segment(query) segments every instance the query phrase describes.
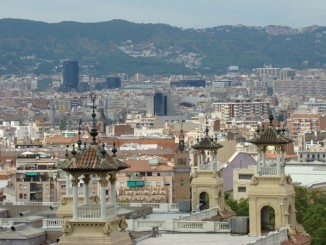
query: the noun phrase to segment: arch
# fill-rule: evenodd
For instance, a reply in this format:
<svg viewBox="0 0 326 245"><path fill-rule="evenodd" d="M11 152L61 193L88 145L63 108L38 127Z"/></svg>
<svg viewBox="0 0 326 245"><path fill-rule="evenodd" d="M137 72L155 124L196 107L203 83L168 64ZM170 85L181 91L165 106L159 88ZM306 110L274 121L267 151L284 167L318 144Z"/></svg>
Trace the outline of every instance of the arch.
<svg viewBox="0 0 326 245"><path fill-rule="evenodd" d="M206 192L201 192L199 196L199 209L202 210L209 209L209 194Z"/></svg>
<svg viewBox="0 0 326 245"><path fill-rule="evenodd" d="M274 208L273 207L269 205L264 205L260 210L260 221L261 233L264 234L269 232L270 231L275 231L276 212Z"/></svg>

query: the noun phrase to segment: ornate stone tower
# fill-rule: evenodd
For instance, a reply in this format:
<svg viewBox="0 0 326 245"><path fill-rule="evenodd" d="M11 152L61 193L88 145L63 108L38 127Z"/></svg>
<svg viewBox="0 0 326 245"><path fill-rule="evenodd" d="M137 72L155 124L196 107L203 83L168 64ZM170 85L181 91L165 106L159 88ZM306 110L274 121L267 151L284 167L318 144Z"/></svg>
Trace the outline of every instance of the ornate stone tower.
<svg viewBox="0 0 326 245"><path fill-rule="evenodd" d="M191 183L192 193L192 210L202 210L210 208L217 207L221 210L224 210L224 192L223 188L224 182L223 178L221 175L221 166L217 160L217 153L218 149L224 147L209 137L209 132L206 120L206 127L205 134L204 138L200 140L198 138L198 143L191 147L195 150L194 154L195 162L197 159L197 168L195 168L192 174L193 179Z"/></svg>
<svg viewBox="0 0 326 245"><path fill-rule="evenodd" d="M189 200L191 195L190 194L190 175L189 154L189 150L185 148L185 144L184 139L183 130L181 127L181 130L179 138L179 144L176 152L174 155L174 169L173 192L173 203L176 203L181 200Z"/></svg>
<svg viewBox="0 0 326 245"><path fill-rule="evenodd" d="M249 204L250 235L259 235L263 232L277 229L281 227L291 226L293 230L296 226L295 204L295 192L290 175L285 175L285 156L286 152L285 148L287 144L292 143L291 139L287 137L285 128L275 128L272 123L274 118L271 116L269 117L270 123L267 128L261 127L257 128L255 137L249 140L249 142L256 145L258 153L257 170L252 179L251 184L248 190ZM276 155L276 161L266 163L265 153L272 150Z"/></svg>
<svg viewBox="0 0 326 245"><path fill-rule="evenodd" d="M67 203L72 201L72 218L66 218L63 227L63 235L60 239L59 244L65 244L73 245L81 243L89 245L102 244L131 244L131 238L126 230L127 226L126 220L116 217L116 205L115 201L116 195L116 190L115 186L116 178L116 173L121 170L129 167L129 165L119 160L116 156L117 151L114 146L112 150L113 156L109 155L105 149L104 143L101 147L96 141L97 132L95 120L96 115L94 106L95 96L92 96L93 106L93 127L90 134L93 141L89 147L81 147L82 143L80 138L77 143L78 145L77 150L73 144L73 149L70 154L66 150L66 160L59 164L57 167L63 170L70 176L72 176L72 196L63 197L59 209ZM97 176L101 185L100 194L100 200L91 200L89 193L89 184L93 176ZM83 196L78 196L78 184L81 179L84 181L84 191ZM110 180L111 186L111 196L109 205L106 201L106 189ZM68 188L70 183L66 184ZM70 182L70 178L67 179Z"/></svg>

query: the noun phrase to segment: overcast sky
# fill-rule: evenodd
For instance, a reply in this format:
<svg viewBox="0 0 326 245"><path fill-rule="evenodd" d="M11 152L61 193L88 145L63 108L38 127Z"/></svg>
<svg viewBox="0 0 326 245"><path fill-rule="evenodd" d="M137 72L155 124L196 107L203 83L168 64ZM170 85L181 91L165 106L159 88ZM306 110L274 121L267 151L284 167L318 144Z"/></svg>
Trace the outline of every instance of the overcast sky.
<svg viewBox="0 0 326 245"><path fill-rule="evenodd" d="M311 25L317 25L326 26L326 0L227 0L0 0L0 18L14 18L36 20L48 22L58 22L71 20L82 22L95 22L106 21L114 19L122 19L139 23L164 23L179 27L192 28L196 28L209 27L221 25L233 25L240 24L254 26L279 25L284 25L294 27L303 27Z"/></svg>

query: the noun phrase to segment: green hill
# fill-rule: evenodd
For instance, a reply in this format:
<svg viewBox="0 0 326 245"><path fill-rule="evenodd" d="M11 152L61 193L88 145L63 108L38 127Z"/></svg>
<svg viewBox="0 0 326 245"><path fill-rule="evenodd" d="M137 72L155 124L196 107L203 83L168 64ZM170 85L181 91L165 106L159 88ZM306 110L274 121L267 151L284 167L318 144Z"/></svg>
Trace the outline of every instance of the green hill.
<svg viewBox="0 0 326 245"><path fill-rule="evenodd" d="M37 21L10 19L0 19L0 74L10 74L51 73L61 71L60 65L63 59L73 59L79 61L84 73L102 75L112 72L123 72L129 74L139 72L150 75L157 74L213 74L225 72L228 66L235 65L247 70L267 64L271 64L275 67L290 67L299 69L311 67L318 68L325 67L326 62L326 28L314 26L300 29L278 26L257 27L235 26L221 26L204 29L182 29L162 24L137 24L121 20L114 20L106 22L91 23L64 22L51 24Z"/></svg>

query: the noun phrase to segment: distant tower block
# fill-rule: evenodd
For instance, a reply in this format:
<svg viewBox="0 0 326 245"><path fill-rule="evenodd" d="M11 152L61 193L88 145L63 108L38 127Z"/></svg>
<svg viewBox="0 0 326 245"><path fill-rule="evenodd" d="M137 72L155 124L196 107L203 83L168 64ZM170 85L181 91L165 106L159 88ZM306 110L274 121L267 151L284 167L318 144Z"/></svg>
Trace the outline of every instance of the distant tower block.
<svg viewBox="0 0 326 245"><path fill-rule="evenodd" d="M293 141L287 137L285 128L275 128L272 123L273 119L273 115L269 117L270 123L267 128L261 127L257 128L255 137L249 140L249 142L256 145L258 153L257 167L257 171L252 178L250 187L248 189L249 205L250 235L257 235L289 225L294 230L296 226L295 201L295 191L293 186L291 177L289 175L285 175L285 163L286 145ZM266 161L265 155L268 149L276 152L276 161L268 163Z"/></svg>
<svg viewBox="0 0 326 245"><path fill-rule="evenodd" d="M220 211L224 211L224 181L222 176L219 162L217 160L217 153L218 149L224 147L208 136L208 132L209 134L208 126L206 126L206 133L203 139L199 141L198 138L198 143L192 146L195 151L194 157L197 162L197 167L192 174L193 179L191 183L192 193L192 211L197 209L202 210L215 207L218 207Z"/></svg>

